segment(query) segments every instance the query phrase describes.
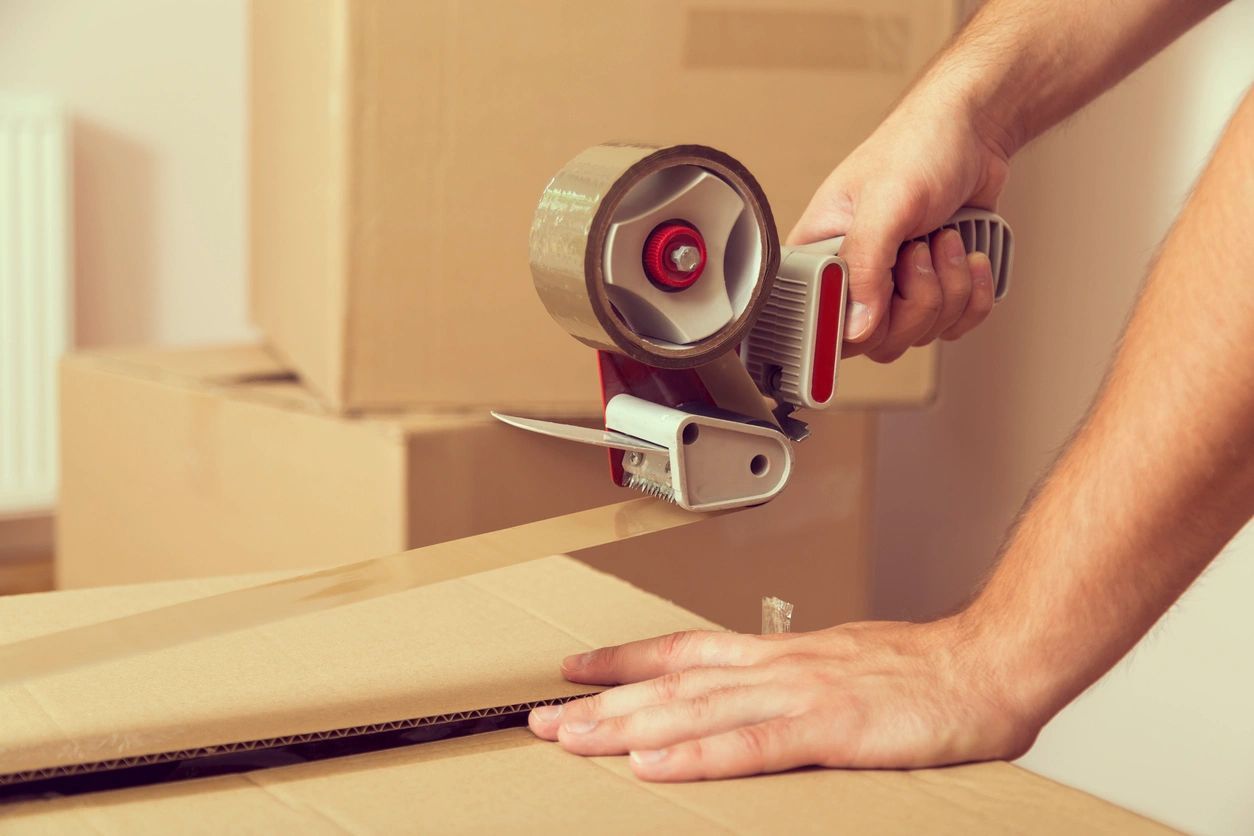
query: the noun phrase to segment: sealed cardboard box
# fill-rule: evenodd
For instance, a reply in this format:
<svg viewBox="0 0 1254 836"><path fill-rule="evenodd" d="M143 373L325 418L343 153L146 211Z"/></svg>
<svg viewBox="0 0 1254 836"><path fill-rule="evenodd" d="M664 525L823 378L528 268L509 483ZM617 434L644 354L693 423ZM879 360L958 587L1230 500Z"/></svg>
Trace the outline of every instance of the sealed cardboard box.
<svg viewBox="0 0 1254 836"><path fill-rule="evenodd" d="M952 0L801 0L782 6L765 0L658 0L612 4L559 0L532 2L261 0L251 4L251 260L253 316L273 346L326 401L339 410L488 407L565 414L596 406L595 363L547 315L532 288L528 267L528 228L542 188L559 168L587 146L614 140L712 145L741 160L760 181L785 234L829 170L870 132L955 24ZM923 348L885 369L858 358L849 364L841 386L846 404L912 403L932 396L934 350Z"/></svg>
<svg viewBox="0 0 1254 836"><path fill-rule="evenodd" d="M565 654L681 629L716 629L716 625L566 557L549 557L289 620L0 687L0 794L0 826L6 833L73 832L135 833L180 832L547 832L824 833L833 831L903 833L1166 832L1151 821L1003 762L918 771L807 770L736 780L680 785L644 784L633 777L624 758L580 758L506 724L522 720L529 705L588 692L557 675L557 662ZM0 646L256 584L255 575L0 598ZM350 743L379 728L434 731L420 743L355 754ZM57 798L24 797L19 783L35 775L74 775L79 794ZM339 756L305 762L303 742L341 741ZM110 771L137 762L147 767L110 783ZM487 721L474 729L463 723L467 717ZM263 770L263 753L277 753ZM415 566L430 564L416 551ZM685 526L698 531L713 521Z"/></svg>
<svg viewBox="0 0 1254 836"><path fill-rule="evenodd" d="M398 413L353 418L331 414L264 351L252 345L214 349L115 351L73 355L62 363L62 481L56 568L58 586L78 587L341 563L362 556L381 555L640 496L610 483L603 450L550 439L502 425L483 413L435 415ZM873 417L861 411L817 416L812 438L799 447L793 481L780 497L750 513L719 516L701 532L678 530L589 550L581 556L591 563L736 629L757 629L756 603L762 595L777 595L796 604L798 627L820 627L867 615Z"/></svg>

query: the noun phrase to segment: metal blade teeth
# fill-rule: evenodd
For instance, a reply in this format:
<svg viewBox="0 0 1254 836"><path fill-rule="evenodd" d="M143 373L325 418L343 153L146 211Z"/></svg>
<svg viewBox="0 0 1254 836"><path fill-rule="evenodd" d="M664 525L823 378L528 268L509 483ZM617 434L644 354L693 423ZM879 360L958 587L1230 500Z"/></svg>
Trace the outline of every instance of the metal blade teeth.
<svg viewBox="0 0 1254 836"><path fill-rule="evenodd" d="M676 504L675 493L673 487L633 474L628 474L627 478L626 487L641 491L651 496Z"/></svg>

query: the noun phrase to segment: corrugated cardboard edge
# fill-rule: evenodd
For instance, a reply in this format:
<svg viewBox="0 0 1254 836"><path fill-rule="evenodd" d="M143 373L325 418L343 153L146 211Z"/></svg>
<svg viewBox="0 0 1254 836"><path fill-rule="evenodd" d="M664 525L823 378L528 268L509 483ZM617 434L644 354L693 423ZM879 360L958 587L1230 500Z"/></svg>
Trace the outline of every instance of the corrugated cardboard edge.
<svg viewBox="0 0 1254 836"><path fill-rule="evenodd" d="M418 717L266 738L228 742L220 744L87 762L60 765L0 774L0 787L9 786L49 779L191 760L199 758L262 750L292 745L407 730L458 722L527 712L536 707L559 704L580 698L584 693L565 696L539 699L508 705L481 708L436 715Z"/></svg>

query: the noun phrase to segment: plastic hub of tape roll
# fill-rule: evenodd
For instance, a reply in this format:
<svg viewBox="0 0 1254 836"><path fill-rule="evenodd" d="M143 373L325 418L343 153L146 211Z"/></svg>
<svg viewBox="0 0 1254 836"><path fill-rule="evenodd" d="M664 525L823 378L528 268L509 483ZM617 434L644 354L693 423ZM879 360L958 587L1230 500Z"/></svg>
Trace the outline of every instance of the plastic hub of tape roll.
<svg viewBox="0 0 1254 836"><path fill-rule="evenodd" d="M535 214L530 241L531 269L539 295L551 315L574 337L595 348L619 353L656 368L696 368L732 350L740 342L767 301L779 267L779 244L768 202L753 176L733 158L715 149L694 145L659 147L609 143L589 148L563 167L546 188ZM678 289L653 280L646 269L648 238L665 223L679 221L698 230L705 257L691 282L675 265L669 265L684 286Z"/></svg>
<svg viewBox="0 0 1254 836"><path fill-rule="evenodd" d="M707 258L707 254L703 237L696 227L684 220L672 220L659 225L650 234L645 242L642 263L645 274L652 283L664 290L677 291L686 289L698 280L703 273Z"/></svg>

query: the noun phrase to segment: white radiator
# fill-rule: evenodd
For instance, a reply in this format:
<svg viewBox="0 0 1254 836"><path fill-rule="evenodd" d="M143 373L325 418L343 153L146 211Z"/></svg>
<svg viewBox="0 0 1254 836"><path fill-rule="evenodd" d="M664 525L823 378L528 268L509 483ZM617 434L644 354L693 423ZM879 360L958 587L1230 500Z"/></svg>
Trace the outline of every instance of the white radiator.
<svg viewBox="0 0 1254 836"><path fill-rule="evenodd" d="M71 314L69 240L70 220L68 131L63 113L52 103L38 98L0 96L0 514L50 508L55 504L57 485L57 360L69 346Z"/></svg>

